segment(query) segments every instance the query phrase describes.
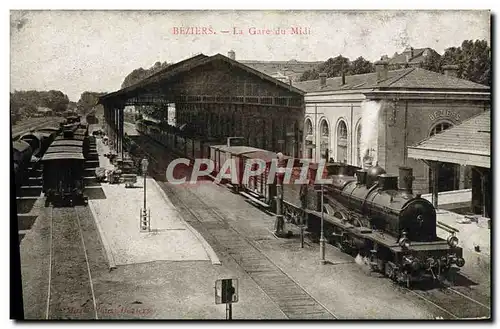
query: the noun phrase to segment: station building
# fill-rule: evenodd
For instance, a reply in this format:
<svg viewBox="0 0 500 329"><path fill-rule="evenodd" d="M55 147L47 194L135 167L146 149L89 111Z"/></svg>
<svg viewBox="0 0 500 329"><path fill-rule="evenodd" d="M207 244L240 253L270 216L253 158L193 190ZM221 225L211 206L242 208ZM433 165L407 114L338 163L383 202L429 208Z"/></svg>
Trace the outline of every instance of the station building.
<svg viewBox="0 0 500 329"><path fill-rule="evenodd" d="M415 177L414 184L414 193L430 193L432 188L430 169L424 162L408 157L408 147L414 145L427 138L459 124L468 118L490 109L490 87L456 78L457 66L446 66L444 75L416 67L389 71L387 61L378 61L376 65L376 72L372 73L331 78L327 79L325 74L321 74L319 80L314 80L294 83L294 86L306 92L305 99L304 141L303 155L316 161L323 159L338 161L360 166L376 162L390 173L398 174L398 166L411 166ZM439 171L438 192L470 188L472 172L468 167L442 161Z"/></svg>
<svg viewBox="0 0 500 329"><path fill-rule="evenodd" d="M472 183L472 195L470 207L471 212L490 218L492 214L491 201L492 197L491 154L491 111L485 111L466 120L462 123L443 132L430 137L408 148L408 156L412 158L421 160L428 164L434 174L434 169L439 167L441 162L470 167L472 171L471 179ZM433 199L437 201L438 196L433 196Z"/></svg>
<svg viewBox="0 0 500 329"><path fill-rule="evenodd" d="M193 155L200 149L205 151L209 143L225 143L227 137L235 136L244 137L246 145L284 153L293 156L298 156L301 147L304 112L304 92L290 85L223 55L219 54L211 56L201 54L173 64L149 77L133 85L105 95L99 98L99 103L104 106L106 129L115 151L123 154L123 125L125 108L131 106L143 106L154 112L155 116L166 129L174 125L186 140L181 149L187 144L191 146L184 152Z"/></svg>

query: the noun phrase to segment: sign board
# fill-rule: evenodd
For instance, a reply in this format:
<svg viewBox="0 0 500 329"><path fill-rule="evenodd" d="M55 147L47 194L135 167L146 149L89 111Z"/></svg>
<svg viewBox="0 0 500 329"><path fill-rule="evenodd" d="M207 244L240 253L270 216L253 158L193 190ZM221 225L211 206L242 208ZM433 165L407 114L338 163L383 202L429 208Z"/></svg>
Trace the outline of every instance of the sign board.
<svg viewBox="0 0 500 329"><path fill-rule="evenodd" d="M276 142L279 144L284 144L285 142L285 140L281 139Z"/></svg>
<svg viewBox="0 0 500 329"><path fill-rule="evenodd" d="M145 157L141 162L142 171L145 172L147 171L149 163L147 159Z"/></svg>
<svg viewBox="0 0 500 329"><path fill-rule="evenodd" d="M288 137L294 137L295 136L295 132L287 132L286 135Z"/></svg>
<svg viewBox="0 0 500 329"><path fill-rule="evenodd" d="M308 144L304 147L306 147L306 149L313 149L317 146L314 144Z"/></svg>
<svg viewBox="0 0 500 329"><path fill-rule="evenodd" d="M215 304L230 304L238 302L238 279L220 279L215 281Z"/></svg>

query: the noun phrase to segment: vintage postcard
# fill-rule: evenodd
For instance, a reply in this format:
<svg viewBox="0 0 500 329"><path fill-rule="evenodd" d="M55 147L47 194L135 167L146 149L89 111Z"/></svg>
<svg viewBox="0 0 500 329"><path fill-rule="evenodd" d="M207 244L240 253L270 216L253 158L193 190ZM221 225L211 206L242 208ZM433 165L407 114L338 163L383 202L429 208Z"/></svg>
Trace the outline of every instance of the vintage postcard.
<svg viewBox="0 0 500 329"><path fill-rule="evenodd" d="M99 10L44 11L12 10L10 16L11 211L12 246L11 317L16 319L47 320L169 319L174 320L402 320L491 320L491 116L491 12L486 10L310 10L254 11L232 10L111 11Z"/></svg>

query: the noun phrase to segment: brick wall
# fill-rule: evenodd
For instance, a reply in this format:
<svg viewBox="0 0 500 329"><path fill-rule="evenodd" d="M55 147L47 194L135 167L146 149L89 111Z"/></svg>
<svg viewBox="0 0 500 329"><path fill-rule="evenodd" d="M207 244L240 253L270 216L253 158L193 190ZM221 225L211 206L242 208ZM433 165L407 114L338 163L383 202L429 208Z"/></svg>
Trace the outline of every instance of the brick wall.
<svg viewBox="0 0 500 329"><path fill-rule="evenodd" d="M388 173L397 174L399 166L404 165L413 167L415 179L414 184L414 193L429 193L428 185L429 180L428 167L422 161L409 158L406 158L405 146L412 146L429 137L429 133L434 125L440 122L449 122L456 125L470 117L484 111L484 103L479 102L451 101L444 101L437 100L433 101L400 101L392 104L394 106L386 106L381 117L380 127L383 128L383 120L386 120L385 133L382 129L379 134L379 157L387 159L383 162L379 162L379 164L384 163L384 167ZM407 124L405 125L405 114Z"/></svg>

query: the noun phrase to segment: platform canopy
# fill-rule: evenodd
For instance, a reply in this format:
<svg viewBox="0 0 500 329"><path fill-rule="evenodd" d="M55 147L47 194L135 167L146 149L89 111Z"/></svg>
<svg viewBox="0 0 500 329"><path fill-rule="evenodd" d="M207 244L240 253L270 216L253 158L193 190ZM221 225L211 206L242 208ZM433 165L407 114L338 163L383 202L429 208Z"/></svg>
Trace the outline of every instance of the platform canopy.
<svg viewBox="0 0 500 329"><path fill-rule="evenodd" d="M415 145L408 148L408 157L418 159L432 161L444 162L477 167L490 168L491 162L490 156L491 140L491 111L488 110L465 121L461 124L451 128L422 141Z"/></svg>
<svg viewBox="0 0 500 329"><path fill-rule="evenodd" d="M250 74L291 93L288 97L294 100L285 99L286 103L280 103L284 100L266 99L261 102L265 105L285 105L301 107L303 91L234 60L219 54L208 56L201 54L173 64L133 85L102 96L98 99L98 104L104 104L108 102L117 102L126 105L142 105L166 103L175 101L224 102L234 102L238 95L231 95L235 88L235 81L224 81L228 77L214 75L211 80L208 71L204 79L199 78L190 85L183 85L181 77L192 74L195 69L200 69L211 63L220 62L227 64L232 70L239 69ZM255 103L260 104L260 98L257 102L251 97L242 97L243 103ZM205 95L192 94L194 90L199 90L202 85L205 92Z"/></svg>

